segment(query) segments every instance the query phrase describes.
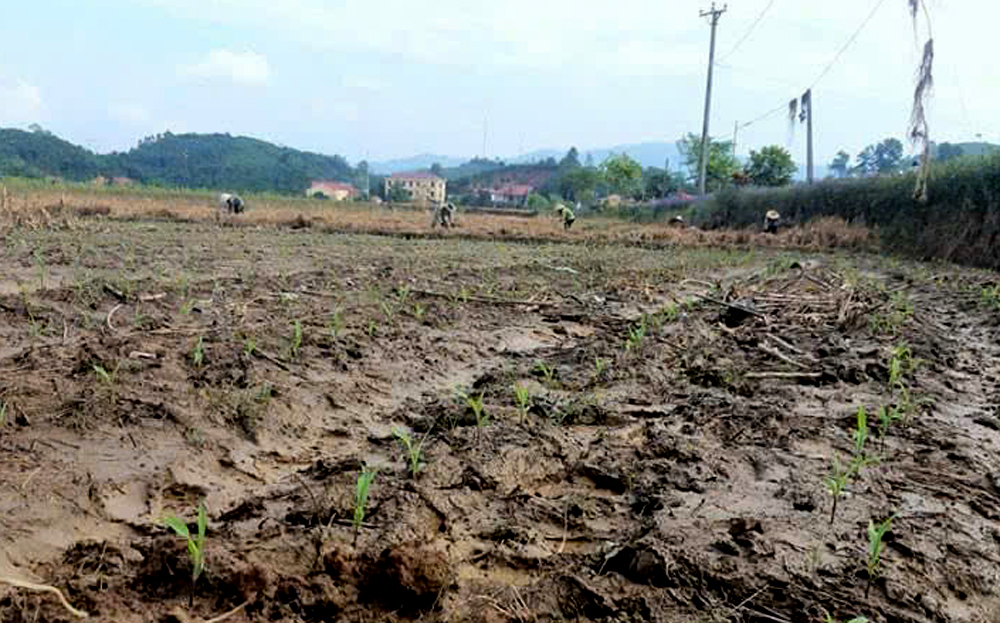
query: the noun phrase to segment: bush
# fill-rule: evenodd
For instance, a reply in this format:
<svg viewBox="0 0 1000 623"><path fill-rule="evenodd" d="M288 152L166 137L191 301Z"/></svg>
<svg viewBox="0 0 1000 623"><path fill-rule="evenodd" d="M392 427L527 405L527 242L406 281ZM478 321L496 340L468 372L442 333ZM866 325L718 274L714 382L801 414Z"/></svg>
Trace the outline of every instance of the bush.
<svg viewBox="0 0 1000 623"><path fill-rule="evenodd" d="M928 184L929 201L925 204L913 200L914 174L854 179L830 179L815 184L776 189L728 189L721 191L700 204L694 216L695 223L706 228L762 226L764 212L772 209L780 212L784 224L802 224L819 217L838 216L850 224L865 225L877 231L884 246L894 251L906 253L922 259L934 258L990 268L1000 268L1000 247L992 243L1000 234L1000 155L973 159L967 159L934 165Z"/></svg>

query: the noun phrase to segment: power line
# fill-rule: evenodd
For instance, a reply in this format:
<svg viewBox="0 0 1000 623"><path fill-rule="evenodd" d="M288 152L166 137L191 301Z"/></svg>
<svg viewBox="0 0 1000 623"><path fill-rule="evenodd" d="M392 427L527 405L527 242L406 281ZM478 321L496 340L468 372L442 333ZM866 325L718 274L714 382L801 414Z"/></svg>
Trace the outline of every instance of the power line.
<svg viewBox="0 0 1000 623"><path fill-rule="evenodd" d="M878 4L874 7L861 24L848 40L838 51L833 58L813 82L811 86L805 90L811 90L820 81L825 77L850 46L855 42L857 38L885 2L885 0L879 0ZM764 120L783 110L787 110L787 104L783 103L778 106L745 123L739 125L739 128L745 128Z"/></svg>
<svg viewBox="0 0 1000 623"><path fill-rule="evenodd" d="M753 33L755 29L775 3L777 0L770 0L770 1L763 10L752 23L735 45L720 59L720 62L725 60L732 56L749 37Z"/></svg>
<svg viewBox="0 0 1000 623"><path fill-rule="evenodd" d="M844 53L853 43L885 2L885 0L879 0L879 1L851 37L837 53L831 61L809 87L810 90L815 87L817 83L825 77Z"/></svg>

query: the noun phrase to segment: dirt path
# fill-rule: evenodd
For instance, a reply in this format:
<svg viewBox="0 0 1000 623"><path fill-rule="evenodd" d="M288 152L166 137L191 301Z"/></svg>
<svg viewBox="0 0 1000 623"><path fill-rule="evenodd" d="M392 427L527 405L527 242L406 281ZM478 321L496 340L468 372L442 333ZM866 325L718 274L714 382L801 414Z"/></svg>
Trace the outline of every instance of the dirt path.
<svg viewBox="0 0 1000 623"><path fill-rule="evenodd" d="M8 574L62 588L72 604L104 622L204 620L244 605L229 621L558 621L822 621L827 613L838 620L983 622L999 620L1000 516L997 313L983 304L989 274L852 257L696 249L668 252L631 246L535 245L455 240L413 240L273 230L204 230L191 224L102 224L96 232L30 232L5 252L9 293L0 295L0 408L6 407L0 438L0 535ZM166 513L193 520L203 498L208 509L207 567L192 591L185 545L161 524ZM0 621L73 620L53 596L0 585ZM849 479L831 522L832 498L824 483L836 457L845 465L857 454L857 407L870 415L864 466ZM867 526L892 516L877 573L869 583ZM352 527L357 476L363 465L378 469L360 527ZM414 480L395 432L405 430L423 446L421 469ZM902 417L880 435L878 408L896 408ZM890 379L894 356L902 374Z"/></svg>

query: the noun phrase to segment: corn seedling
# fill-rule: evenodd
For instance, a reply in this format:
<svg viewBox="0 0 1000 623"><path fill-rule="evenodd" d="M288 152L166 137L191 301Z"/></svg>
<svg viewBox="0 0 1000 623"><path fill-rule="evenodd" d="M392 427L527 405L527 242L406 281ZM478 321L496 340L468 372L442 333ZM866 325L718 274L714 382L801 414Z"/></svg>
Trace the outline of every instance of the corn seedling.
<svg viewBox="0 0 1000 623"><path fill-rule="evenodd" d="M857 413L857 423L853 434L854 444L854 451L856 460L864 461L865 451L865 447L868 437L869 431L867 421L867 414L864 406L859 406Z"/></svg>
<svg viewBox="0 0 1000 623"><path fill-rule="evenodd" d="M336 339L344 327L343 314L341 309L335 308L332 313L328 324L328 328L332 337Z"/></svg>
<svg viewBox="0 0 1000 623"><path fill-rule="evenodd" d="M385 316L387 324L392 325L394 321L395 311L390 303L384 301L380 304L383 315Z"/></svg>
<svg viewBox="0 0 1000 623"><path fill-rule="evenodd" d="M531 407L532 397L529 389L518 384L514 389L516 402L520 413L522 422L527 419L528 411Z"/></svg>
<svg viewBox="0 0 1000 623"><path fill-rule="evenodd" d="M555 368L546 364L545 362L540 361L535 365L535 370L542 374L547 384L551 384L553 382L555 374Z"/></svg>
<svg viewBox="0 0 1000 623"><path fill-rule="evenodd" d="M645 315L643 315L639 324L629 329L628 337L626 341L625 348L626 351L631 351L638 350L646 334L647 328L647 319Z"/></svg>
<svg viewBox="0 0 1000 623"><path fill-rule="evenodd" d="M477 396L467 395L465 398L468 405L473 411L476 420L476 424L479 429L489 424L489 418L485 411L482 394Z"/></svg>
<svg viewBox="0 0 1000 623"><path fill-rule="evenodd" d="M676 302L670 302L662 311L662 316L666 322L673 322L679 317L680 313L680 308Z"/></svg>
<svg viewBox="0 0 1000 623"><path fill-rule="evenodd" d="M890 517L878 524L870 520L868 526L868 539L869 543L867 561L868 582L866 586L865 598L867 599L872 582L879 575L881 564L881 555L884 549L885 545L883 541L884 536L891 528L891 522L894 517Z"/></svg>
<svg viewBox="0 0 1000 623"><path fill-rule="evenodd" d="M981 300L984 305L994 311L1000 311L1000 285L993 285L995 286L983 287L981 291Z"/></svg>
<svg viewBox="0 0 1000 623"><path fill-rule="evenodd" d="M600 377L604 371L608 368L609 364L608 360L597 357L595 357L595 376Z"/></svg>
<svg viewBox="0 0 1000 623"><path fill-rule="evenodd" d="M302 326L300 321L296 320L293 324L293 331L289 346L289 354L292 359L297 358L300 352L302 344Z"/></svg>
<svg viewBox="0 0 1000 623"><path fill-rule="evenodd" d="M834 520L839 498L842 496L851 477L856 474L859 467L856 459L847 465L843 465L836 456L834 457L832 473L823 479L827 489L833 499L830 520L831 526Z"/></svg>
<svg viewBox="0 0 1000 623"><path fill-rule="evenodd" d="M6 402L2 402L4 403L0 403L0 428L4 428L6 426L7 418L7 408L8 406Z"/></svg>
<svg viewBox="0 0 1000 623"><path fill-rule="evenodd" d="M203 338L199 337L197 342L193 350L192 355L192 361L195 367L199 368L203 365L204 359L204 345Z"/></svg>
<svg viewBox="0 0 1000 623"><path fill-rule="evenodd" d="M207 524L207 517L204 502L199 503L197 519L197 535L192 537L186 523L182 520L173 516L167 516L162 521L179 536L186 539L189 558L192 566L192 588L191 599L192 603L194 586L204 569L205 556L204 547Z"/></svg>
<svg viewBox="0 0 1000 623"><path fill-rule="evenodd" d="M368 337L372 338L375 336L378 326L376 322L372 319L370 319L367 326L366 332Z"/></svg>
<svg viewBox="0 0 1000 623"><path fill-rule="evenodd" d="M869 618L861 616L863 617L856 617L846 622L848 623L869 623ZM824 616L824 623L840 623L829 615L827 612Z"/></svg>
<svg viewBox="0 0 1000 623"><path fill-rule="evenodd" d="M244 340L244 354L248 359L253 355L256 350L256 342L254 338L250 337L246 337Z"/></svg>
<svg viewBox="0 0 1000 623"><path fill-rule="evenodd" d="M187 299L182 305L180 309L180 313L186 316L190 314L193 309L195 303L195 299Z"/></svg>
<svg viewBox="0 0 1000 623"><path fill-rule="evenodd" d="M894 406L881 406L878 411L880 444L884 453L885 439L893 422L903 419L903 417L899 409Z"/></svg>
<svg viewBox="0 0 1000 623"><path fill-rule="evenodd" d="M418 443L414 439L408 432L398 428L393 428L392 433L401 443L406 453L408 469L415 481L418 474L425 467L423 447L426 436Z"/></svg>
<svg viewBox="0 0 1000 623"><path fill-rule="evenodd" d="M117 378L117 374L121 364L120 360L116 365L114 369L110 372L102 366L96 364L92 365L92 369L101 381L109 386L114 386Z"/></svg>
<svg viewBox="0 0 1000 623"><path fill-rule="evenodd" d="M418 302L414 302L413 315L417 321L422 321L426 313L426 308Z"/></svg>
<svg viewBox="0 0 1000 623"><path fill-rule="evenodd" d="M364 520L367 508L370 487L378 471L364 465L357 478L355 496L355 508L352 522L355 532L355 539Z"/></svg>

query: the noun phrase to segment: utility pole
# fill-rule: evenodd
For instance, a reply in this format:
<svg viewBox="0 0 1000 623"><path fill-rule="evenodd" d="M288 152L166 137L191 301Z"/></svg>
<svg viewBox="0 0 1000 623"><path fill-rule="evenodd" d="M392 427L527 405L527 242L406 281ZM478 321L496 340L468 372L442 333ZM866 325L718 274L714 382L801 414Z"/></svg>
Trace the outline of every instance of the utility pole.
<svg viewBox="0 0 1000 623"><path fill-rule="evenodd" d="M813 114L812 97L811 88L804 93L801 99L801 111L800 115L804 115L807 123L807 182L811 185L814 181L813 133Z"/></svg>
<svg viewBox="0 0 1000 623"><path fill-rule="evenodd" d="M734 130L733 137L732 154L735 159L737 153L737 139L739 128L739 121L734 122Z"/></svg>
<svg viewBox="0 0 1000 623"><path fill-rule="evenodd" d="M484 115L483 134L482 159L486 159L487 139L488 117Z"/></svg>
<svg viewBox="0 0 1000 623"><path fill-rule="evenodd" d="M717 25L720 17L727 9L727 4L721 9L717 9L714 1L711 10L700 12L700 17L711 17L711 36L704 115L701 148L699 156L699 194L706 194L706 178L708 158L709 121L710 113L711 95Z"/></svg>
<svg viewBox="0 0 1000 623"><path fill-rule="evenodd" d="M366 151L365 156L365 199L366 201L370 200L370 170L369 153L370 152Z"/></svg>

